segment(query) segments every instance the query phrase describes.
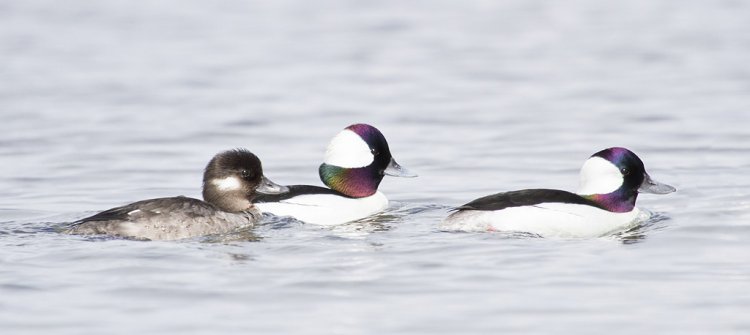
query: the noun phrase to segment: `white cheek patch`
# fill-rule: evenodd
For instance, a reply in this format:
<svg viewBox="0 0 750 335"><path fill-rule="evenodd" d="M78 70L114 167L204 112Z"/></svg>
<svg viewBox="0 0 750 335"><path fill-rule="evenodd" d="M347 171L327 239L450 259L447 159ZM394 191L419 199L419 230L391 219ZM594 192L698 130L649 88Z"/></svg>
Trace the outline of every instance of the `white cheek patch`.
<svg viewBox="0 0 750 335"><path fill-rule="evenodd" d="M228 191L237 190L241 189L241 181L236 177L231 176L226 178L218 179L214 179L210 182L221 191Z"/></svg>
<svg viewBox="0 0 750 335"><path fill-rule="evenodd" d="M368 166L373 162L374 158L367 143L357 134L350 130L344 130L338 134L332 139L327 148L324 160L325 164L346 168L356 168Z"/></svg>
<svg viewBox="0 0 750 335"><path fill-rule="evenodd" d="M592 157L585 162L580 172L580 182L578 194L588 195L595 194L608 194L620 188L623 182L623 177L619 169L612 163L600 157Z"/></svg>

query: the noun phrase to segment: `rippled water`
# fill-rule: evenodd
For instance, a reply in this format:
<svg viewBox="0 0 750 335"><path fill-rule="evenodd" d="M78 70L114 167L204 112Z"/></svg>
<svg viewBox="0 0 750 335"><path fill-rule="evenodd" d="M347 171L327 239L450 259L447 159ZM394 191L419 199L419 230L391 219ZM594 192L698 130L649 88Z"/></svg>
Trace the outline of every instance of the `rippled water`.
<svg viewBox="0 0 750 335"><path fill-rule="evenodd" d="M7 0L0 3L0 326L3 334L166 333L316 333L320 334L469 333L634 333L750 333L750 65L750 4L742 1L469 1L65 1ZM216 151L245 146L260 156L270 179L287 184L319 184L317 172L328 139L353 122L369 122L384 131L397 161L421 174L417 179L386 178L380 188L393 201L389 211L369 221L330 229L274 218L258 228L225 236L177 242L144 242L59 235L53 227L107 208L145 198L177 195L200 196L201 169ZM656 213L655 218L634 232L609 238L576 240L546 239L504 235L439 232L437 225L451 207L497 191L537 187L576 189L578 168L591 153L613 145L629 147L640 155L653 177L677 187L679 192L664 196L642 195L638 206Z"/></svg>

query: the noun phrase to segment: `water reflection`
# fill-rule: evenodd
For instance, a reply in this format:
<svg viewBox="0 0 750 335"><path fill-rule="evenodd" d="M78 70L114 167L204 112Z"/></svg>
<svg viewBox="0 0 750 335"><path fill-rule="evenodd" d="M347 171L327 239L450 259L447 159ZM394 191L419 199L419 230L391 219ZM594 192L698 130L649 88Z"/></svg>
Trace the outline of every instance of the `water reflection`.
<svg viewBox="0 0 750 335"><path fill-rule="evenodd" d="M645 241L649 233L662 229L667 226L660 223L671 219L666 213L660 212L649 212L645 210L651 216L645 221L625 231L617 233L612 235L611 238L619 240L624 244L635 244Z"/></svg>

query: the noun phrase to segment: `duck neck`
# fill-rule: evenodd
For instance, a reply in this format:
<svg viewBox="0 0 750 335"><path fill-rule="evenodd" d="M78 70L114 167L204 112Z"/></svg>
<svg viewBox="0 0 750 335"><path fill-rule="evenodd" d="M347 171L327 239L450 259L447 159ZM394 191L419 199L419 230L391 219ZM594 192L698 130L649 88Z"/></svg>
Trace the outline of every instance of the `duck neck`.
<svg viewBox="0 0 750 335"><path fill-rule="evenodd" d="M356 168L344 168L323 163L319 169L319 175L323 183L330 188L345 195L356 198L361 198L370 196L376 193L380 182L384 176L371 166Z"/></svg>
<svg viewBox="0 0 750 335"><path fill-rule="evenodd" d="M247 197L247 196L238 191L232 192L220 191L213 187L209 187L203 189L203 197L205 201L217 207L223 211L230 212L240 212L250 210L253 206L252 202Z"/></svg>
<svg viewBox="0 0 750 335"><path fill-rule="evenodd" d="M623 213L632 211L635 207L635 205L638 194L637 190L633 191L628 189L623 186L613 192L605 194L589 194L587 195L581 194L581 196L594 202L603 208L611 212Z"/></svg>

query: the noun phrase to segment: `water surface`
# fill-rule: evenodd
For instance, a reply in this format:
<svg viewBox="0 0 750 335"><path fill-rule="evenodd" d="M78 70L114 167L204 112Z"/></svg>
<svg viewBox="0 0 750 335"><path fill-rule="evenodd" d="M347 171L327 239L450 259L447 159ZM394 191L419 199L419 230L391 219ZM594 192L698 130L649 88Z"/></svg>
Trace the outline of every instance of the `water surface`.
<svg viewBox="0 0 750 335"><path fill-rule="evenodd" d="M276 1L72 1L10 0L0 4L0 178L0 326L5 334L160 333L238 333L389 334L524 333L629 334L633 333L726 334L750 333L750 130L750 19L750 5L740 1L632 1L617 4L594 1ZM111 207L146 198L179 195L199 197L202 168L217 151L245 146L260 156L270 179L287 184L320 184L316 173L329 138L355 121L372 123L386 135L396 160L420 174L416 179L385 178L380 189L393 201L386 213L365 222L329 229L271 217L261 227L225 236L177 242L145 242L60 235L52 227ZM620 236L580 240L545 239L503 235L440 232L436 227L449 208L497 191L541 187L576 190L578 168L591 153L616 144L637 152L654 178L678 187L679 192L664 196L642 195L638 206L657 214L637 231Z"/></svg>

